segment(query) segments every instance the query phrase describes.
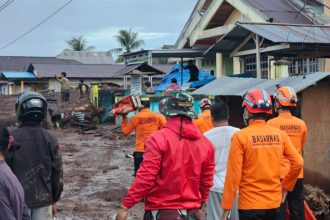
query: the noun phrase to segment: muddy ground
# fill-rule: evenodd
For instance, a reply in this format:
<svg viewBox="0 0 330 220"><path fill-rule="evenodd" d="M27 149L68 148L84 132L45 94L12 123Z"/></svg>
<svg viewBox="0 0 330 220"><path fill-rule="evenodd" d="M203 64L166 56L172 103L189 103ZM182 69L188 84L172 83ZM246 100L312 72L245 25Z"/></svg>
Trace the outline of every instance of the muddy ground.
<svg viewBox="0 0 330 220"><path fill-rule="evenodd" d="M127 154L133 152L134 146L134 137L116 140L119 135L111 135L108 137L96 137L100 134L80 134L76 133L74 128L64 130L54 131L59 140L62 153L64 169L64 190L60 203L59 201L57 219L65 220L84 219L115 219L116 212L120 205L120 201L124 196L133 180L133 159L124 157ZM129 219L142 219L143 213L143 204L141 203L130 210Z"/></svg>
<svg viewBox="0 0 330 220"><path fill-rule="evenodd" d="M114 219L117 211L120 206L120 202L126 193L133 180L133 159L125 157L126 154L132 154L134 149L134 135L128 138L124 138L119 135L118 131L113 132L109 131L110 125L101 125L97 132L86 132L89 134L78 134L76 128L70 128L52 131L58 138L60 145L63 159L64 173L64 189L61 200L58 205L57 220L68 220L89 219L93 220ZM9 127L16 123L16 119L14 109L14 104L17 96L0 96L0 102L2 103L0 120L5 122ZM143 215L143 203L139 203L129 211L129 220L141 220ZM330 216L326 216L318 219L330 220ZM73 101L70 106L72 107L76 105Z"/></svg>
<svg viewBox="0 0 330 220"><path fill-rule="evenodd" d="M134 135L127 138L123 138L118 130L114 132L109 131L112 125L104 125L98 128L98 131L91 131L86 134L78 134L76 128L71 128L54 131L59 141L62 154L64 170L64 190L61 201L59 202L58 209L57 220L67 220L90 219L96 220L111 219L115 219L116 212L120 206L120 202L126 193L133 180L133 159L126 157L127 154L132 154L134 149ZM129 211L129 220L139 220L143 219L143 203L139 203ZM329 215L319 219L330 219ZM204 216L205 214L205 206L204 208Z"/></svg>

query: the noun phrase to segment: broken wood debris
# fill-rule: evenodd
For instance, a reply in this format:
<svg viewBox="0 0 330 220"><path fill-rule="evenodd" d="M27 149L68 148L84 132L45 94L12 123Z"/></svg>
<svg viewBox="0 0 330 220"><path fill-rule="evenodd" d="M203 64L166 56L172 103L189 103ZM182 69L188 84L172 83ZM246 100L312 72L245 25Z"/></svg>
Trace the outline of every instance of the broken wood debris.
<svg viewBox="0 0 330 220"><path fill-rule="evenodd" d="M328 214L329 212L330 204L330 200L327 196L324 191L317 187L311 186L312 185L305 184L304 187L304 198L307 203L315 216L324 215Z"/></svg>

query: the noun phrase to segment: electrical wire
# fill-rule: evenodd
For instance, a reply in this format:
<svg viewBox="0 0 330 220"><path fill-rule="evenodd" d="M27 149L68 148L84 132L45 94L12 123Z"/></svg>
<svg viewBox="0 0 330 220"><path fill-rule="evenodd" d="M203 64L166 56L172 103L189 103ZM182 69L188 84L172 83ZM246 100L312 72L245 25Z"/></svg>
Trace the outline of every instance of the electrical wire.
<svg viewBox="0 0 330 220"><path fill-rule="evenodd" d="M15 1L16 0L9 0L7 1L3 4L0 6L0 11L4 10L5 8L9 6L9 5Z"/></svg>
<svg viewBox="0 0 330 220"><path fill-rule="evenodd" d="M27 31L25 32L21 35L15 39L11 41L5 45L1 47L0 46L0 50L2 50L8 47L21 39L36 29L44 23L54 16L62 10L72 2L74 0L69 0L68 2L63 5L47 17L42 21Z"/></svg>

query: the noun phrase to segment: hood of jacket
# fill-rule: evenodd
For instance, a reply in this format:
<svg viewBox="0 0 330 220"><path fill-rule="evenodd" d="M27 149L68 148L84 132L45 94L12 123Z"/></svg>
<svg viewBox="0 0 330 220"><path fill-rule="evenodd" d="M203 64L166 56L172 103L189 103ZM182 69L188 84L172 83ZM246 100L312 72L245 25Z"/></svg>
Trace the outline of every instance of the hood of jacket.
<svg viewBox="0 0 330 220"><path fill-rule="evenodd" d="M165 128L167 128L171 130L177 134L181 137L187 139L191 139L193 140L198 139L202 137L202 135L197 126L193 123L191 119L190 119L186 117L178 116L176 117L172 117L168 118L167 125L166 123Z"/></svg>

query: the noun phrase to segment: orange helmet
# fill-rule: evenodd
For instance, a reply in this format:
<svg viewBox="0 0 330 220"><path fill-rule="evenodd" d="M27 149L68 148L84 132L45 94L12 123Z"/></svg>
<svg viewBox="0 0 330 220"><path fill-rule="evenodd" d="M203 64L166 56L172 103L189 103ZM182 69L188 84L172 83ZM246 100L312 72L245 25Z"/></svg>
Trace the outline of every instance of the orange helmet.
<svg viewBox="0 0 330 220"><path fill-rule="evenodd" d="M274 95L274 98L283 106L289 107L290 106L296 106L297 104L298 98L297 100L297 95L294 89L290 87L286 86L285 86L278 88Z"/></svg>
<svg viewBox="0 0 330 220"><path fill-rule="evenodd" d="M208 106L210 106L211 108L212 104L211 100L207 98L203 98L200 102L200 103L199 107L202 108Z"/></svg>
<svg viewBox="0 0 330 220"><path fill-rule="evenodd" d="M246 107L249 112L254 113L261 113L272 114L272 103L270 95L263 89L256 88L258 89L252 89L250 90L244 95L243 100L242 107Z"/></svg>

